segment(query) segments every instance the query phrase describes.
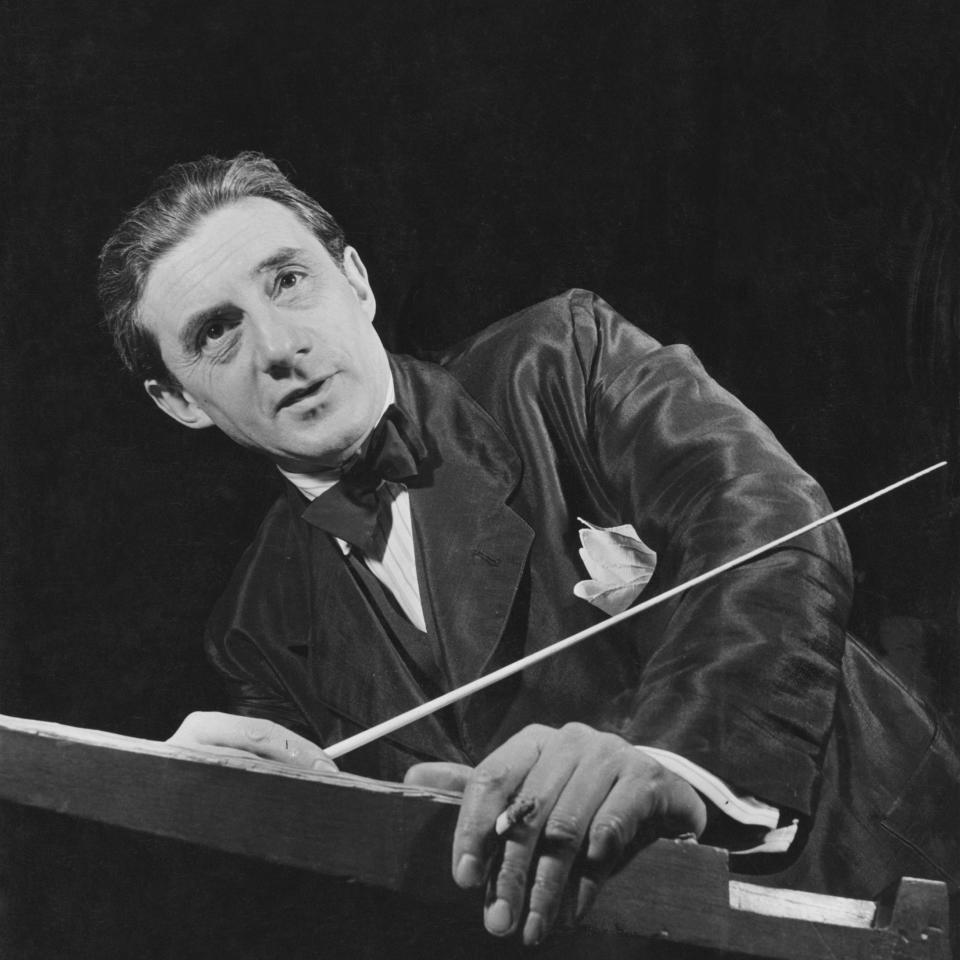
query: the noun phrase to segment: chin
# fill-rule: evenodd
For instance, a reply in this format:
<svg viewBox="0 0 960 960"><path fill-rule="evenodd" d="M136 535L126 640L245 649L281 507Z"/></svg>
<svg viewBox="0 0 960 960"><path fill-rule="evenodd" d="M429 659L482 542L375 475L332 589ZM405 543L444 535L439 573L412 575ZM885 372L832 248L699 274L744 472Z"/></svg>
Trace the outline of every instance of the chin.
<svg viewBox="0 0 960 960"><path fill-rule="evenodd" d="M315 423L312 432L307 424L298 436L288 437L292 441L287 450L287 459L305 463L327 465L313 469L334 469L344 460L356 452L378 419L374 417L372 423L358 422L352 417L351 422L338 424L339 429L331 430L334 425L328 415L323 424L323 437L320 436Z"/></svg>
<svg viewBox="0 0 960 960"><path fill-rule="evenodd" d="M315 446L287 452L283 459L290 463L296 463L300 466L293 468L296 472L328 472L335 469L359 447L359 441L352 441L345 446L334 445L321 448Z"/></svg>

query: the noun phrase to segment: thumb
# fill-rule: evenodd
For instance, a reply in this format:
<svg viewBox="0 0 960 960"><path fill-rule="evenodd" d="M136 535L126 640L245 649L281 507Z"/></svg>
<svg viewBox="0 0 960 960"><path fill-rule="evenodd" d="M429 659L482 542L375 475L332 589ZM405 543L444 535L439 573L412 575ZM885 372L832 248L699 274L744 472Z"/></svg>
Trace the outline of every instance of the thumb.
<svg viewBox="0 0 960 960"><path fill-rule="evenodd" d="M472 767L462 764L447 762L426 762L413 765L407 771L404 778L405 784L459 792L463 791L473 771Z"/></svg>

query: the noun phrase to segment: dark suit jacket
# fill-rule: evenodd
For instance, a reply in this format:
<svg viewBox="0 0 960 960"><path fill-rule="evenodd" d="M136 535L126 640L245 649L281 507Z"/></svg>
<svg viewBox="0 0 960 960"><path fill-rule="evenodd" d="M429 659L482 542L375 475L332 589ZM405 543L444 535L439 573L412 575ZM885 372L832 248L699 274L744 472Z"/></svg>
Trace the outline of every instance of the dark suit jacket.
<svg viewBox="0 0 960 960"><path fill-rule="evenodd" d="M660 557L648 597L826 513L830 507L816 483L798 468L763 424L706 374L687 346L661 346L588 292L573 291L493 325L435 365L391 357L398 403L421 426L428 452L425 471L409 488L428 634L402 627L327 534L311 525L309 507L292 487L271 510L212 619L207 641L213 660L228 680L237 712L270 717L323 743L334 742L603 618L571 590L586 575L579 557L578 516L605 527L630 522ZM837 525L828 525L346 758L345 768L393 779L419 758L475 763L524 724L581 721L686 756L741 790L801 816L805 830L790 855L759 864L783 884L869 896L904 873L936 876L957 866L956 838L920 837L927 824L913 816L912 790L926 797L928 776L941 784L935 750L954 763L953 744L935 740L935 720L844 633L851 592L847 547Z"/></svg>

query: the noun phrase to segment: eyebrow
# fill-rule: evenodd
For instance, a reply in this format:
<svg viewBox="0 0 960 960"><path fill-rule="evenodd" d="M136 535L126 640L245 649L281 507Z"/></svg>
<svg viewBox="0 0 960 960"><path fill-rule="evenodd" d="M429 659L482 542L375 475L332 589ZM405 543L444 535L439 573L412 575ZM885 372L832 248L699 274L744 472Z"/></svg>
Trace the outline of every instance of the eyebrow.
<svg viewBox="0 0 960 960"><path fill-rule="evenodd" d="M282 247L259 263L251 272L251 276L255 276L269 271L285 264L292 260L301 259L305 257L306 253L302 248L290 247Z"/></svg>

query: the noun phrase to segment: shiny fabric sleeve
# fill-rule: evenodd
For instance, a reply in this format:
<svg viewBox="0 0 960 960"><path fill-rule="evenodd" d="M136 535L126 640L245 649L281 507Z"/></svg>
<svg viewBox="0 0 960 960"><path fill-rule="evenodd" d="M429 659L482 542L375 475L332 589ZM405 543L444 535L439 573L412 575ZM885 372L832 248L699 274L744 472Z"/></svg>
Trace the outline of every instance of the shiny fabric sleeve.
<svg viewBox="0 0 960 960"><path fill-rule="evenodd" d="M237 630L233 630L220 637L209 636L207 644L208 657L225 684L231 711L240 715L269 719L313 741L318 741L318 735L305 721L304 714L291 702L289 693L274 672L268 659L264 657L254 639Z"/></svg>
<svg viewBox="0 0 960 960"><path fill-rule="evenodd" d="M293 679L303 675L309 631L309 601L302 569L290 560L295 548L286 497L281 497L265 517L255 541L247 548L207 623L205 642L207 656L225 684L230 712L272 720L316 742L321 742L322 730L316 719L318 711L305 709L307 695Z"/></svg>
<svg viewBox="0 0 960 960"><path fill-rule="evenodd" d="M848 551L838 525L827 525L679 597L635 626L646 661L641 683L617 705L619 730L634 742L671 750L706 768L738 789L771 803L805 813L812 809L820 760L832 722L851 592ZM585 385L585 411L599 477L621 521L631 521L659 555L657 571L644 596L692 577L829 512L830 506L818 485L798 467L759 419L709 377L688 347L651 348L650 340L597 298L572 298L571 317Z"/></svg>

